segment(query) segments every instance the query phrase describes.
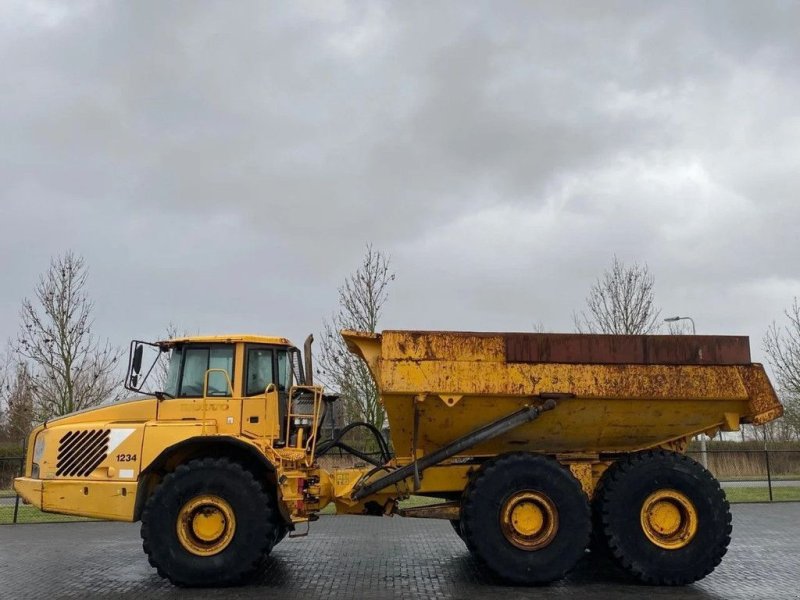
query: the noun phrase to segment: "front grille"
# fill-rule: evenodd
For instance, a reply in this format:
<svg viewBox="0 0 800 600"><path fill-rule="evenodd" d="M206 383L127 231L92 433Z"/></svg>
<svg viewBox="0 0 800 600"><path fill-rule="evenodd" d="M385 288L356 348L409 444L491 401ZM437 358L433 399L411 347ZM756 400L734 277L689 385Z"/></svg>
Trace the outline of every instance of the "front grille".
<svg viewBox="0 0 800 600"><path fill-rule="evenodd" d="M56 470L56 476L71 477L86 477L106 459L108 450L110 430L106 429L92 430L70 431L61 438L58 451Z"/></svg>

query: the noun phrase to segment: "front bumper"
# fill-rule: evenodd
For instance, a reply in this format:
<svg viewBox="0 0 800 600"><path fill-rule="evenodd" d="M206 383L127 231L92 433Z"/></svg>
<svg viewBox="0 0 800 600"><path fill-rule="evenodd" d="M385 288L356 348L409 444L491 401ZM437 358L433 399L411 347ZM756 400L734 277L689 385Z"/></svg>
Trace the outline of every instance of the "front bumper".
<svg viewBox="0 0 800 600"><path fill-rule="evenodd" d="M14 489L26 504L31 504L40 509L42 505L42 487L43 481L39 479L35 479L27 477L19 477L14 480Z"/></svg>
<svg viewBox="0 0 800 600"><path fill-rule="evenodd" d="M137 482L125 481L55 480L44 480L27 477L21 477L14 480L14 488L24 501L46 512L58 513L95 518L130 522L134 520L135 506L138 486Z"/></svg>

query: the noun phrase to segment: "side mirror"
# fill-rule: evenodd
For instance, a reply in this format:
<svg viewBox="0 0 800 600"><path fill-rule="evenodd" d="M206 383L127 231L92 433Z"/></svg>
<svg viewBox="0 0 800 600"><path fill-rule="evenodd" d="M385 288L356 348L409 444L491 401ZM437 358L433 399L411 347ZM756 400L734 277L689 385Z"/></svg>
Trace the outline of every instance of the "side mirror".
<svg viewBox="0 0 800 600"><path fill-rule="evenodd" d="M131 361L131 366L130 383L133 388L137 388L139 376L141 370L143 355L143 344L136 344Z"/></svg>
<svg viewBox="0 0 800 600"><path fill-rule="evenodd" d="M135 392L141 393L142 389L155 366L158 356L157 354L152 363L148 363L143 370L143 363L145 347L159 348L157 344L150 343L145 341L136 340L132 340L129 348L127 370L124 385L125 389ZM148 358L150 355L150 351L148 351Z"/></svg>
<svg viewBox="0 0 800 600"><path fill-rule="evenodd" d="M137 344L134 350L132 361L132 382L136 376L137 377L141 370L142 361L143 355L143 344Z"/></svg>

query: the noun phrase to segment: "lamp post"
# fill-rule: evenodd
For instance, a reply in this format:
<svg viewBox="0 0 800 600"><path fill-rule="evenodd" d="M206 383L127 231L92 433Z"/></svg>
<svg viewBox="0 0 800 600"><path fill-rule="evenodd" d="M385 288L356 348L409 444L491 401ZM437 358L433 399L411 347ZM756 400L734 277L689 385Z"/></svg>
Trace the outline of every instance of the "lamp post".
<svg viewBox="0 0 800 600"><path fill-rule="evenodd" d="M696 331L695 324L694 320L690 317L686 316L676 316L663 319L666 322L675 322L681 320L690 320L692 327L692 335L696 335Z"/></svg>
<svg viewBox="0 0 800 600"><path fill-rule="evenodd" d="M708 468L706 434L699 434L698 436L700 441L701 449L701 463L704 468ZM690 317L686 316L676 316L663 319L666 322L676 322L682 320L687 320L691 322L692 328L692 335L696 335L696 329L694 320Z"/></svg>

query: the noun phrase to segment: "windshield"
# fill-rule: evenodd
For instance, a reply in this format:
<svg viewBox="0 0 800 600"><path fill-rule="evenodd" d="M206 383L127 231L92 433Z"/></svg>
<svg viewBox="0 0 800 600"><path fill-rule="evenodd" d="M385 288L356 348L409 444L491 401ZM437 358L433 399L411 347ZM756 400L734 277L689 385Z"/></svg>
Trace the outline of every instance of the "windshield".
<svg viewBox="0 0 800 600"><path fill-rule="evenodd" d="M170 397L203 397L204 393L210 396L230 397L232 393L230 385L233 375L234 345L199 345L189 344L172 349L163 383L163 393ZM208 378L206 390L206 376L208 372Z"/></svg>

